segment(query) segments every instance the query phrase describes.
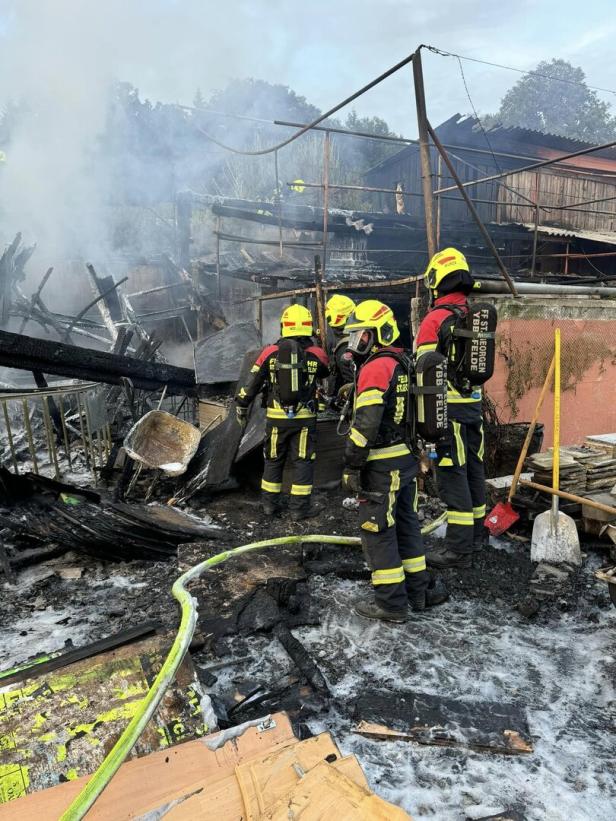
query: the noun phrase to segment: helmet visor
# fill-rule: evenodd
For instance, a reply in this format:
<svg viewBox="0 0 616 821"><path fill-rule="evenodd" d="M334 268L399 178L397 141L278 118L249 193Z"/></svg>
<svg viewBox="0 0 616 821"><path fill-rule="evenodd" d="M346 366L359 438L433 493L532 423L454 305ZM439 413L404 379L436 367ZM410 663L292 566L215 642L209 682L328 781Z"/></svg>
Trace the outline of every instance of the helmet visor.
<svg viewBox="0 0 616 821"><path fill-rule="evenodd" d="M374 344L374 331L370 329L359 329L349 333L348 350L359 355L364 355L370 352Z"/></svg>

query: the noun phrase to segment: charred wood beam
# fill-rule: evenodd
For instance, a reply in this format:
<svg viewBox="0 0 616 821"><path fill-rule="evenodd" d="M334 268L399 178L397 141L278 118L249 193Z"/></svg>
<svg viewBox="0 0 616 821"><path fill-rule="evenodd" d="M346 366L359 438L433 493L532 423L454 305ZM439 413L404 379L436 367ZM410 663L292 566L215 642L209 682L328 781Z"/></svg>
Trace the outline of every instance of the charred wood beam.
<svg viewBox="0 0 616 821"><path fill-rule="evenodd" d="M323 675L315 663L301 643L291 632L285 624L279 622L274 629L273 633L294 662L299 670L316 692L327 698L330 696L330 691Z"/></svg>
<svg viewBox="0 0 616 821"><path fill-rule="evenodd" d="M193 396L197 394L194 371L190 369L79 347L60 342L50 341L0 330L0 366L42 372L56 375L114 385L121 385L123 377L131 380L135 388L152 391L161 389L167 384L167 394Z"/></svg>
<svg viewBox="0 0 616 821"><path fill-rule="evenodd" d="M98 303L104 300L121 285L128 280L128 276L127 276L115 283L106 290L99 294L94 300L90 301L70 323L65 332L64 339L66 340L74 326L85 316L88 311Z"/></svg>
<svg viewBox="0 0 616 821"><path fill-rule="evenodd" d="M53 272L53 267L49 267L42 279L35 293L31 296L30 307L27 313L23 318L19 331L19 333L23 333L35 307L45 285Z"/></svg>

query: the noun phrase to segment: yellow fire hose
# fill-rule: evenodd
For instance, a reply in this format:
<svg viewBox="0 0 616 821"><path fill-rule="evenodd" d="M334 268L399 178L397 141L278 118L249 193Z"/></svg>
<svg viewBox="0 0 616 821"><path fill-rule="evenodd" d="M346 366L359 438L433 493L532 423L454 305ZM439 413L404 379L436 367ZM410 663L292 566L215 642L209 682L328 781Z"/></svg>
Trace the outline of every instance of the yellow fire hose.
<svg viewBox="0 0 616 821"><path fill-rule="evenodd" d="M207 570L233 557L260 549L290 544L304 544L313 543L361 546L361 539L357 537L318 535L282 536L281 537L252 543L222 552L194 566L179 577L174 583L171 591L181 608L181 618L178 631L170 651L152 685L135 714L124 730L111 750L84 787L61 817L59 821L78 821L83 818L109 783L137 741L159 705L167 688L171 683L189 647L196 626L197 612L194 599L186 589L186 585ZM422 529L422 534L426 535L445 522L446 514L442 515Z"/></svg>

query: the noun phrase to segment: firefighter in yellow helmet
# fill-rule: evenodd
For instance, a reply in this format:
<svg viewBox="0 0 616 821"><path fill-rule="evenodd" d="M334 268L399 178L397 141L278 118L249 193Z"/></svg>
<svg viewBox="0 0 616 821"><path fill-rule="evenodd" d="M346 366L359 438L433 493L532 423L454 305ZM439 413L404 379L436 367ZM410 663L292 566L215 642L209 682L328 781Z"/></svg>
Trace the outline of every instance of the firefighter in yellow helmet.
<svg viewBox="0 0 616 821"><path fill-rule="evenodd" d="M281 337L276 343L266 346L257 357L246 383L239 386L235 397L237 418L240 425L245 427L250 406L258 394L263 392L266 409L266 436L264 450L265 465L261 486L265 515L278 515L280 511L283 471L287 461L292 465L292 480L289 508L296 521L312 515L311 501L316 433L316 402L317 380L326 378L329 373L329 363L325 351L313 342L313 320L310 311L302 305L294 304L286 307L281 316Z"/></svg>
<svg viewBox="0 0 616 821"><path fill-rule="evenodd" d="M439 568L460 567L471 567L473 550L481 548L485 538L484 523L486 504L483 456L484 446L481 387L459 385L455 376L450 373L448 377L447 405L449 422L447 436L436 446L437 462L436 468L440 497L447 506L447 530L444 544L427 554L428 565ZM425 285L431 291L432 307L421 323L416 340L416 354L418 361L424 353L435 350L449 358L454 341L453 330L458 318L465 317L469 310L468 296L475 286L465 255L455 248L446 248L433 256L425 273Z"/></svg>
<svg viewBox="0 0 616 821"><path fill-rule="evenodd" d="M412 453L407 413L410 399L409 360L399 341L400 334L392 310L378 300L367 300L358 305L346 324L350 350L362 362L358 377L352 423L345 450L343 482L345 489L358 494L362 544L372 575L374 597L355 603L355 611L363 617L397 623L406 621L409 603L413 610L421 611L448 598L443 589L429 589L430 578L427 570L417 512L418 493L416 477L418 461Z"/></svg>
<svg viewBox="0 0 616 821"><path fill-rule="evenodd" d="M356 307L353 299L341 294L333 294L326 303L325 317L331 334L331 342L329 346L332 351L331 359L333 372L329 387L329 394L336 398L342 386L352 384L354 380L355 368L352 355L348 350L348 336L345 329L347 320Z"/></svg>

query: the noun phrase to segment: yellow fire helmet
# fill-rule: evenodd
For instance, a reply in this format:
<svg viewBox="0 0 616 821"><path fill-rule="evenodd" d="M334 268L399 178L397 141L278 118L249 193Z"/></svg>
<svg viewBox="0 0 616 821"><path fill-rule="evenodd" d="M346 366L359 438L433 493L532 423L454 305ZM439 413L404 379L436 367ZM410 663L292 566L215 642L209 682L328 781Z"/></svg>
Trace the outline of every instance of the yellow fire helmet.
<svg viewBox="0 0 616 821"><path fill-rule="evenodd" d="M293 304L285 308L281 316L281 334L283 338L288 337L295 337L312 336L313 332L313 321L311 312L304 306L297 304Z"/></svg>
<svg viewBox="0 0 616 821"><path fill-rule="evenodd" d="M349 335L348 349L361 355L368 353L377 345L381 347L391 345L400 335L398 327L392 310L385 304L377 300L367 300L358 304L346 323L345 330Z"/></svg>
<svg viewBox="0 0 616 821"><path fill-rule="evenodd" d="M348 318L356 307L354 301L350 298L341 294L333 294L326 303L326 310L325 314L328 325L333 328L343 328Z"/></svg>
<svg viewBox="0 0 616 821"><path fill-rule="evenodd" d="M430 261L424 275L424 280L427 288L434 291L439 290L444 279L455 273L466 272L470 276L470 269L464 254L451 246L435 254Z"/></svg>

